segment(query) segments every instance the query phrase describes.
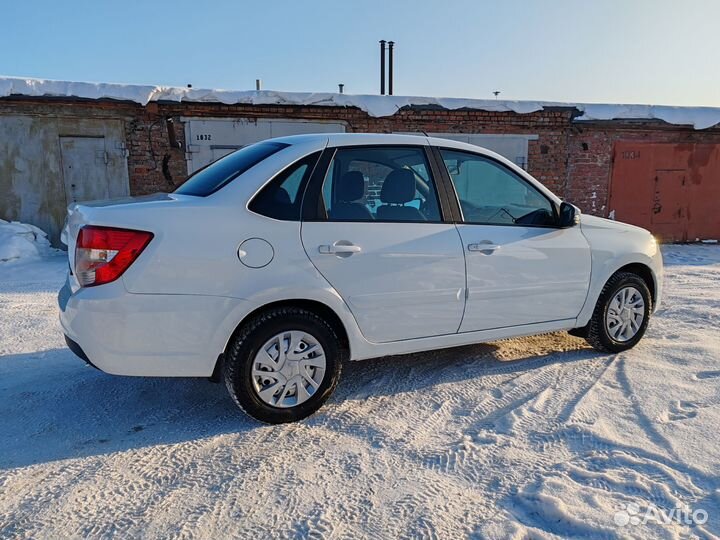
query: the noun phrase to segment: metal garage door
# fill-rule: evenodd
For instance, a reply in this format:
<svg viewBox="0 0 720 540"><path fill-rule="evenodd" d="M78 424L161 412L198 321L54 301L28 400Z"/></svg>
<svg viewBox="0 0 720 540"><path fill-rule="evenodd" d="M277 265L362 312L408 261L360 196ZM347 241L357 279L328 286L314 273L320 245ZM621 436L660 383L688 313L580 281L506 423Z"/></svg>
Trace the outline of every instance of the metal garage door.
<svg viewBox="0 0 720 540"><path fill-rule="evenodd" d="M648 229L665 241L693 241L697 239L720 239L720 213L717 208L720 197L720 145L702 144L658 144L621 141L615 144L609 206L611 216L618 220L634 224Z"/></svg>
<svg viewBox="0 0 720 540"><path fill-rule="evenodd" d="M60 136L60 143L64 185L67 204L78 202L110 198L110 192L107 175L108 156L105 150L105 137L82 137Z"/></svg>
<svg viewBox="0 0 720 540"><path fill-rule="evenodd" d="M271 119L231 119L183 118L185 129L188 172L191 173L219 158L243 146L267 139L275 137L309 133L332 133L345 132L345 124L341 122L316 122L297 120Z"/></svg>
<svg viewBox="0 0 720 540"><path fill-rule="evenodd" d="M527 169L528 153L528 141L538 139L538 135L510 134L470 134L448 133L428 133L428 136L448 139L484 147L501 155L524 169ZM420 133L414 132L402 132L406 134L418 135Z"/></svg>
<svg viewBox="0 0 720 540"><path fill-rule="evenodd" d="M48 116L8 115L0 117L0 218L31 223L46 231L53 245L59 245L67 204L74 201L127 196L129 192L125 123L121 120L71 117L63 118Z"/></svg>

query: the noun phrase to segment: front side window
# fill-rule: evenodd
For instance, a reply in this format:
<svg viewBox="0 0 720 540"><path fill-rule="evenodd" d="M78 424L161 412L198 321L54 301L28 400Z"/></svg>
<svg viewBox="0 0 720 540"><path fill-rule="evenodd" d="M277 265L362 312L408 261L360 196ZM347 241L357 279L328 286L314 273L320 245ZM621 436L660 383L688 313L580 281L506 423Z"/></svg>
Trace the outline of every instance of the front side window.
<svg viewBox="0 0 720 540"><path fill-rule="evenodd" d="M188 180L174 191L179 194L205 197L219 190L237 177L273 154L288 146L284 143L272 142L260 142L242 148L217 160L193 174Z"/></svg>
<svg viewBox="0 0 720 540"><path fill-rule="evenodd" d="M463 221L467 223L507 225L554 226L556 221L552 203L533 186L505 167L489 158L465 152L441 149L440 153L450 175L458 197L463 216Z"/></svg>
<svg viewBox="0 0 720 540"><path fill-rule="evenodd" d="M364 147L337 149L328 170L322 191L327 218L332 221L378 221L441 222L441 216L435 184L429 173L429 167L424 149L419 147Z"/></svg>

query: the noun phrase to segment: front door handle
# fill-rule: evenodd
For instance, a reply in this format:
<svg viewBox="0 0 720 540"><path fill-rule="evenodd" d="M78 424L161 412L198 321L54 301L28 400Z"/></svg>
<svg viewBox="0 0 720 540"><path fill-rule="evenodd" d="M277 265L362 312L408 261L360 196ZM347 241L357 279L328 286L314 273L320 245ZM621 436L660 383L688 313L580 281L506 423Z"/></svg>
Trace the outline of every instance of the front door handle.
<svg viewBox="0 0 720 540"><path fill-rule="evenodd" d="M488 240L484 240L477 243L472 243L467 246L468 251L479 252L488 255L492 254L496 250L500 249L501 246L494 244Z"/></svg>
<svg viewBox="0 0 720 540"><path fill-rule="evenodd" d="M358 253L362 251L361 247L353 244L346 241L338 241L331 245L320 245L318 249L319 253L324 254L332 254L344 256L349 256L355 253Z"/></svg>

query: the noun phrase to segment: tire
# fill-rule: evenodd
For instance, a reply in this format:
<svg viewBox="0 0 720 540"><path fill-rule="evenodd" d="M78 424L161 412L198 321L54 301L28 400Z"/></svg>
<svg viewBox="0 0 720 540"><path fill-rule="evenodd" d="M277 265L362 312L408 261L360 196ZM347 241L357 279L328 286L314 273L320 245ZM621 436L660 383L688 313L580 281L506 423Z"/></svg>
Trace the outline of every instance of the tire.
<svg viewBox="0 0 720 540"><path fill-rule="evenodd" d="M643 337L647 328L652 310L652 298L646 282L636 274L628 272L618 272L609 279L601 292L591 319L587 327L587 334L586 339L593 348L601 352L618 353L634 347ZM637 313L642 312L643 317L640 324L633 326L628 319L627 334L622 333L622 327L611 327L610 324L623 325L623 319L614 316L617 312L613 305L614 298L622 291L636 291L642 298L643 304L642 308L636 306ZM609 310L614 322L608 322L608 314ZM614 336L618 328L620 328L620 334ZM622 315L629 319L633 314Z"/></svg>
<svg viewBox="0 0 720 540"><path fill-rule="evenodd" d="M307 417L317 411L331 395L338 383L344 358L346 353L337 334L331 325L317 314L301 308L289 307L279 307L263 312L245 323L231 340L224 357L223 376L227 388L233 400L248 415L262 422L276 424L297 421ZM307 356L306 351L311 351L308 358L297 360L296 356ZM322 357L314 355L324 356L324 368L319 367Z"/></svg>

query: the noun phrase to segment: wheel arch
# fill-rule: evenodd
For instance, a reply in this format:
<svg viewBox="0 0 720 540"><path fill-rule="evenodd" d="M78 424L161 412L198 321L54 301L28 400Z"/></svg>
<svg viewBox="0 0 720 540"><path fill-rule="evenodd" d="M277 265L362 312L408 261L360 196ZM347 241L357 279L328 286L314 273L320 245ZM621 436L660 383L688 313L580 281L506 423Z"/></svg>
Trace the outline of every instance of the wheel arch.
<svg viewBox="0 0 720 540"><path fill-rule="evenodd" d="M620 260L615 259L606 261L600 265L593 265L591 284L586 302L576 320L577 328L583 327L589 322L603 288L612 277L619 272L630 272L635 274L645 281L651 294L653 310L657 307L661 293L661 276L656 273L657 269L653 268L653 259L642 254L628 254Z"/></svg>
<svg viewBox="0 0 720 540"><path fill-rule="evenodd" d="M283 307L292 307L305 309L316 314L326 320L337 334L343 348L347 353L349 358L351 349L349 335L341 318L331 307L321 301L302 298L296 299L288 299L269 302L257 307L245 315L235 328L228 338L223 350L216 360L215 366L210 379L216 382L220 381L222 369L222 362L224 355L234 338L247 322L256 316L272 309Z"/></svg>
<svg viewBox="0 0 720 540"><path fill-rule="evenodd" d="M656 278L651 268L645 264L637 262L624 265L619 268L609 276L606 282L619 272L628 272L637 275L645 281L651 294L651 298L654 306L657 298L657 287Z"/></svg>

